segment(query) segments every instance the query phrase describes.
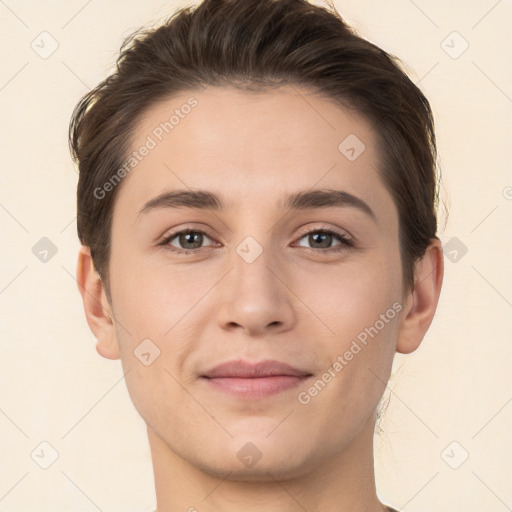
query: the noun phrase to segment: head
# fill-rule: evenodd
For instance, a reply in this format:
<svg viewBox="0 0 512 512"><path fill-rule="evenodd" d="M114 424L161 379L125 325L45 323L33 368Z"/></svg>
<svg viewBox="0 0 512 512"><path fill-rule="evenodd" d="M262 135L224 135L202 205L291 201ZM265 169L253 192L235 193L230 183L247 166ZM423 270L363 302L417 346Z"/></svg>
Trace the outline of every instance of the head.
<svg viewBox="0 0 512 512"><path fill-rule="evenodd" d="M402 70L396 58L356 35L335 11L300 0L206 0L196 8L183 8L158 28L138 31L124 42L115 72L90 92L76 106L70 126L70 146L79 167L77 227L82 248L77 272L89 324L98 340L97 349L102 356L122 361L132 401L155 435L182 457L210 471L235 471L240 479L260 478L279 463L283 475L299 474L305 466L342 450L372 418L387 381L395 352L410 353L419 346L433 318L442 281L442 258L436 220L438 185L433 117L427 99ZM297 387L262 400L240 400L212 389L203 377L217 363L234 359L276 359L303 370L309 377ZM255 468L242 467L236 453L250 441L264 454ZM272 431L287 409L295 413ZM163 199L162 194L179 191L184 193Z"/></svg>

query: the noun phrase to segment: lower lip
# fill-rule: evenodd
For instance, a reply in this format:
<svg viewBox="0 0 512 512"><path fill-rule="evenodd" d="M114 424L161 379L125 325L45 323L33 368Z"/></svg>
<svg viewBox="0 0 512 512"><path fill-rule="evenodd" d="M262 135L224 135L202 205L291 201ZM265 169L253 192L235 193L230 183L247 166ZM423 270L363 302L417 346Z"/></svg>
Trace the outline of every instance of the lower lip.
<svg viewBox="0 0 512 512"><path fill-rule="evenodd" d="M255 400L265 398L296 387L307 379L308 376L299 377L295 376L270 376L272 377L252 378L218 377L219 378L204 378L214 389L231 395L241 399L246 399Z"/></svg>

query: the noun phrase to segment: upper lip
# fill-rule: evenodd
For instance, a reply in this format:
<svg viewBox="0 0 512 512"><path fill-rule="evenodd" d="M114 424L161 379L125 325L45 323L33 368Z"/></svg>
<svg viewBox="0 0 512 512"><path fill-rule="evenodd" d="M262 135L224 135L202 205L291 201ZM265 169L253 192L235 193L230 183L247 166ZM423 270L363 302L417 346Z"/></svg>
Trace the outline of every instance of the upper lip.
<svg viewBox="0 0 512 512"><path fill-rule="evenodd" d="M209 370L202 376L209 378L229 377L252 378L274 376L296 376L300 377L312 375L309 372L296 368L284 363L274 360L267 360L255 363L242 360L232 360L220 364Z"/></svg>

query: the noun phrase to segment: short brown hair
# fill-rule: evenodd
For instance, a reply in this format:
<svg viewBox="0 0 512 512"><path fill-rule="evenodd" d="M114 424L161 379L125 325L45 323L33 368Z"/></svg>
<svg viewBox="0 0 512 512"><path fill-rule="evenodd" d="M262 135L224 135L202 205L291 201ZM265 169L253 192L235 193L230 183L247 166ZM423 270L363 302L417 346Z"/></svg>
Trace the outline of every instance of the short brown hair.
<svg viewBox="0 0 512 512"><path fill-rule="evenodd" d="M81 243L90 248L95 267L104 283L109 300L109 263L113 207L121 184L99 200L94 194L125 162L136 123L151 105L184 91L198 91L209 85L220 86L231 85L245 91L259 92L288 83L312 89L316 93L363 115L376 130L381 158L379 172L397 207L399 215L399 239L404 289L414 288L414 263L423 256L431 240L437 237L438 175L433 115L427 99L401 68L398 59L357 35L343 20L334 7L315 6L304 0L204 0L199 5L182 8L156 29L140 29L124 39L114 72L81 99L74 109L69 129L71 154L80 167L77 194L77 231Z"/></svg>

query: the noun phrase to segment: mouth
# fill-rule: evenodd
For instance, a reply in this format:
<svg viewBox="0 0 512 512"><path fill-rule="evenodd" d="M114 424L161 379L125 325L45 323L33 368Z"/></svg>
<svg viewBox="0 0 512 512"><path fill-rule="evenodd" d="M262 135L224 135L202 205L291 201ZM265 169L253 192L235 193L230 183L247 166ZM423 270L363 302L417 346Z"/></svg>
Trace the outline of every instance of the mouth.
<svg viewBox="0 0 512 512"><path fill-rule="evenodd" d="M280 362L269 360L254 364L247 361L239 360L224 363L219 365L200 376L212 390L233 396L239 399L257 400L272 396L295 388L313 375L308 372Z"/></svg>
<svg viewBox="0 0 512 512"><path fill-rule="evenodd" d="M241 399L256 400L265 398L292 389L296 387L310 377L280 376L270 376L272 377L254 378L238 378L234 377L214 378L205 378L210 386L217 391L226 393Z"/></svg>

